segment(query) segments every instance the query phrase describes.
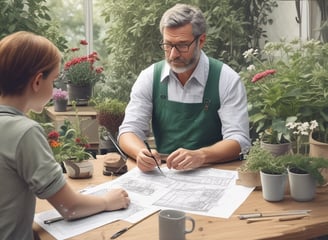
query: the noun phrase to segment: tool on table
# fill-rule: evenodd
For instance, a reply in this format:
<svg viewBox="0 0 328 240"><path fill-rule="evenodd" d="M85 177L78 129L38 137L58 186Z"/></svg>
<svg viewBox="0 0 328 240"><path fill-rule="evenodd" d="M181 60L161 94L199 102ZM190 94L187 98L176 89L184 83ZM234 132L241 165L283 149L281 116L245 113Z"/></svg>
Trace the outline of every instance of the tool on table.
<svg viewBox="0 0 328 240"><path fill-rule="evenodd" d="M64 220L64 217L60 216L61 217L57 217L46 220L44 220L44 224L49 224L54 223L59 221Z"/></svg>
<svg viewBox="0 0 328 240"><path fill-rule="evenodd" d="M157 161L153 155L151 151L151 149L147 141L145 139L144 142L147 148L151 155L151 159L152 157L153 159L154 160L156 164L158 169L163 176L165 176L165 175L162 171Z"/></svg>
<svg viewBox="0 0 328 240"><path fill-rule="evenodd" d="M243 214L239 215L239 219L243 220L244 219L254 218L269 217L281 216L298 215L303 215L307 214L311 212L311 210L288 210L290 211L272 212L263 212Z"/></svg>
<svg viewBox="0 0 328 240"><path fill-rule="evenodd" d="M281 221L287 221L303 219L305 217L310 215L307 214L305 215L299 215L283 217L267 217L253 218L247 219L246 222L249 223L264 221L270 221L274 220Z"/></svg>
<svg viewBox="0 0 328 240"><path fill-rule="evenodd" d="M127 227L120 230L114 234L112 235L110 239L115 239L120 236L127 231L133 227L140 223L147 218L148 218L153 215L159 212L161 210L158 210L154 212L146 217L142 219L141 219L133 224Z"/></svg>
<svg viewBox="0 0 328 240"><path fill-rule="evenodd" d="M120 147L119 146L117 142L109 131L104 131L103 133L102 131L102 136L106 141L111 140L111 141L114 145L118 151L124 161L126 162L128 158L124 153Z"/></svg>

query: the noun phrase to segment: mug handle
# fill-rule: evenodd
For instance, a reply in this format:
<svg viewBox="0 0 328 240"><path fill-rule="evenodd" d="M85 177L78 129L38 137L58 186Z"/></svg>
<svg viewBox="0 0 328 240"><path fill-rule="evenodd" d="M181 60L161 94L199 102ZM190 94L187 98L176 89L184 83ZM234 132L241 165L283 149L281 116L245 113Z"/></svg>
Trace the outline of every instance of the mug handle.
<svg viewBox="0 0 328 240"><path fill-rule="evenodd" d="M192 224L191 229L189 230L185 230L185 234L190 233L194 230L195 226L195 222L193 218L189 216L184 217L186 218L186 222L188 219Z"/></svg>

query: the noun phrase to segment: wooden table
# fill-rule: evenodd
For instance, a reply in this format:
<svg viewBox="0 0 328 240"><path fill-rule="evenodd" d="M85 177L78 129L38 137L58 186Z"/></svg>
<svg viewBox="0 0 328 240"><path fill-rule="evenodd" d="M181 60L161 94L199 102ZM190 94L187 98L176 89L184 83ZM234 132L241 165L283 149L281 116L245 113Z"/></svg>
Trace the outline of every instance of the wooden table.
<svg viewBox="0 0 328 240"><path fill-rule="evenodd" d="M315 200L308 202L297 202L292 200L288 194L283 201L274 203L265 201L262 197L262 191L253 191L247 199L236 211L229 219L224 219L204 216L191 214L186 214L193 217L196 222L195 230L191 233L186 235L186 240L215 240L220 239L224 240L231 239L309 239L324 235L328 235L328 186L322 188L318 188ZM297 220L280 222L275 220L252 223L247 224L245 220L239 220L238 215L244 213L248 213L258 211L272 211L295 210L298 209L308 209L312 210L310 216ZM132 228L117 239L120 240L154 240L158 239L158 212ZM127 222L119 221L98 228L72 238L78 240L90 240L97 239L109 240L114 233L123 228L131 224ZM114 178L102 175L102 160L96 159L94 163L94 174L93 178L80 180L68 179L69 184L75 189L78 190L88 186L100 184ZM34 222L33 228L39 235L42 240L55 239ZM52 208L47 201L37 199L36 213ZM221 164L214 166L218 168L234 170L239 166L240 162L233 162L231 163ZM128 166L129 169L135 167L135 162L129 159Z"/></svg>

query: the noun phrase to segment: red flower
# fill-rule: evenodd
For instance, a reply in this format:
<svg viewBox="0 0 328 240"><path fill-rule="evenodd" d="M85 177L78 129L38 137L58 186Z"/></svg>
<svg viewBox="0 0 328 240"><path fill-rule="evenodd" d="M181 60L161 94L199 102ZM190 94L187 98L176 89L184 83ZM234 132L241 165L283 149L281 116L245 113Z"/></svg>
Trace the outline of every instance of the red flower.
<svg viewBox="0 0 328 240"><path fill-rule="evenodd" d="M78 51L81 49L79 48L71 48L72 53L73 52Z"/></svg>
<svg viewBox="0 0 328 240"><path fill-rule="evenodd" d="M85 40L81 40L80 43L82 45L88 45L88 42Z"/></svg>
<svg viewBox="0 0 328 240"><path fill-rule="evenodd" d="M57 141L60 135L57 131L51 131L48 135L48 139Z"/></svg>
<svg viewBox="0 0 328 240"><path fill-rule="evenodd" d="M272 75L276 73L276 70L272 69L268 69L270 70L266 70L262 72L255 74L254 77L253 77L251 82L254 83L263 78L269 75Z"/></svg>
<svg viewBox="0 0 328 240"><path fill-rule="evenodd" d="M103 67L98 67L95 69L97 73L102 73L104 69Z"/></svg>

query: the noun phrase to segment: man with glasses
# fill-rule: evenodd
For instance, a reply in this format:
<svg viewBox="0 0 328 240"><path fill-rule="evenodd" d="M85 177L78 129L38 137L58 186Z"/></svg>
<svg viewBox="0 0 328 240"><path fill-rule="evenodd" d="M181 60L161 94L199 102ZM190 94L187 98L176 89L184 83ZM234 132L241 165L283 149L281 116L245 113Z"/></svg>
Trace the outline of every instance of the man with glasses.
<svg viewBox="0 0 328 240"><path fill-rule="evenodd" d="M250 146L246 91L239 75L228 66L219 61L209 57L202 51L206 37L206 23L202 12L196 7L183 4L178 4L165 12L160 23L160 30L163 37L160 46L165 55L165 60L154 64L141 72L132 89L130 101L126 109L124 121L120 127L119 136L119 143L124 152L137 161L139 169L146 172L154 169L157 163L161 163L161 154L167 155L166 160L169 169L184 170L195 169L206 164L230 161L239 158L240 153L247 151ZM144 142L150 129L150 121L156 144L156 149L148 150Z"/></svg>

